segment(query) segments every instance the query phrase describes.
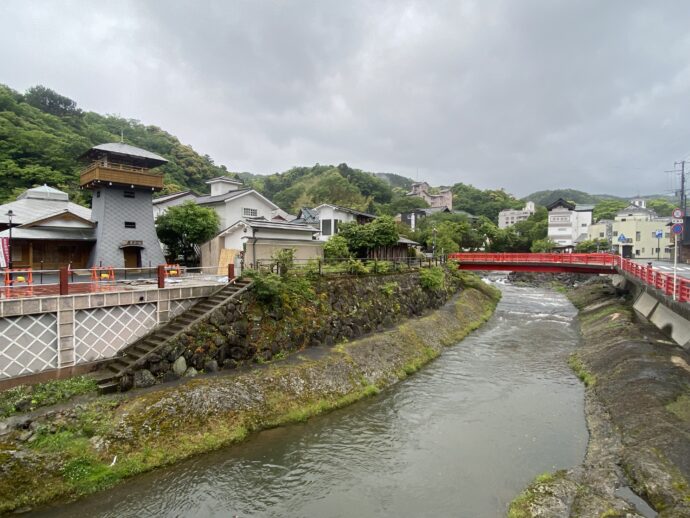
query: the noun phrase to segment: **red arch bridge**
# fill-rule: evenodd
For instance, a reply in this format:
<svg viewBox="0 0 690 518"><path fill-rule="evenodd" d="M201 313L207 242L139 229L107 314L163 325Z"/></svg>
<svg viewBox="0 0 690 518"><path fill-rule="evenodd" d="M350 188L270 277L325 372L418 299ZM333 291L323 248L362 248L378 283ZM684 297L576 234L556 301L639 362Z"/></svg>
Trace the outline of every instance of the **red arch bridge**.
<svg viewBox="0 0 690 518"><path fill-rule="evenodd" d="M679 277L674 281L674 276L660 271L649 265L643 265L616 255L601 253L578 254L574 253L471 253L449 254L448 259L457 261L459 269L466 270L563 273L606 274L618 273L659 291L663 294L681 302L690 302L690 279Z"/></svg>

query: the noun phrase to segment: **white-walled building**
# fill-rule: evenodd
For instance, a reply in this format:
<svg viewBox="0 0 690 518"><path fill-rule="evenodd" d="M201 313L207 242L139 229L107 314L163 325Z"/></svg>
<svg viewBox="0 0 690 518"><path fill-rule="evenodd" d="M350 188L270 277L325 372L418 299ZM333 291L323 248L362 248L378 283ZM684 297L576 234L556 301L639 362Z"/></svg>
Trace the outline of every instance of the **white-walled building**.
<svg viewBox="0 0 690 518"><path fill-rule="evenodd" d="M518 222L527 220L532 215L535 213L535 204L531 201L527 201L523 209L508 209L500 211L498 215L498 227L502 229L508 228Z"/></svg>
<svg viewBox="0 0 690 518"><path fill-rule="evenodd" d="M322 204L313 209L319 220L320 240L327 241L332 235L337 234L341 223L347 223L355 221L361 224L365 224L374 220L377 216L348 208L330 204Z"/></svg>
<svg viewBox="0 0 690 518"><path fill-rule="evenodd" d="M566 201L562 199L558 199L547 207L548 213L548 239L555 243L557 248L565 250L574 248L577 243L588 239L589 231L592 221L593 205L577 205Z"/></svg>
<svg viewBox="0 0 690 518"><path fill-rule="evenodd" d="M219 266L224 269L228 264L235 264L238 269L242 256L246 265L256 265L256 262L270 262L275 252L285 249L294 249L294 259L300 262L312 259L323 259L323 243L315 237L319 230L309 225L270 221L264 219L243 218L222 231L215 237L201 246L202 266Z"/></svg>
<svg viewBox="0 0 690 518"><path fill-rule="evenodd" d="M195 195L189 191L162 196L153 200L154 218L163 213L170 207L179 205L187 201L192 201L199 205L214 209L220 218L219 230L226 228L243 218L263 218L270 220L276 217L287 220L290 216L284 211L257 191L250 188L244 188L241 181L225 177L216 177L205 182L210 188L210 194L199 196Z"/></svg>

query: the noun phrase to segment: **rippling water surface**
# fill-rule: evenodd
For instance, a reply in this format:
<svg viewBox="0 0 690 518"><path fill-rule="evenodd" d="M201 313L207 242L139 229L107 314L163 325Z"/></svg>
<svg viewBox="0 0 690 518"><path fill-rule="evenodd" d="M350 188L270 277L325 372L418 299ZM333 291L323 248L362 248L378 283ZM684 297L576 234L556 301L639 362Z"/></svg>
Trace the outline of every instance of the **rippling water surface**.
<svg viewBox="0 0 690 518"><path fill-rule="evenodd" d="M503 286L503 298L490 322L418 373L380 395L302 424L263 432L247 442L130 480L114 489L38 515L108 517L188 516L193 517L366 517L370 516L423 517L502 517L509 502L539 473L574 466L582 461L587 439L583 410L583 389L566 364L568 354L578 345L578 335L573 323L576 311L562 295L547 290Z"/></svg>

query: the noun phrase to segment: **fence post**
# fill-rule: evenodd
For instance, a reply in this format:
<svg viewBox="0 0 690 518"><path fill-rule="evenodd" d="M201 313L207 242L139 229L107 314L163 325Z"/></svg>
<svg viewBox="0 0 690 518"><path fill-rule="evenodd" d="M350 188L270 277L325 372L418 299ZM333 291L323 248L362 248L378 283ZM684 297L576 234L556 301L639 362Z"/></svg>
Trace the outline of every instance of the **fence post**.
<svg viewBox="0 0 690 518"><path fill-rule="evenodd" d="M60 296L69 294L69 272L67 267L64 266L59 268L59 292Z"/></svg>
<svg viewBox="0 0 690 518"><path fill-rule="evenodd" d="M165 265L158 265L157 271L157 275L158 287L160 289L165 288Z"/></svg>
<svg viewBox="0 0 690 518"><path fill-rule="evenodd" d="M322 262L321 258L318 258L318 268L319 276L321 276L323 275L322 268Z"/></svg>
<svg viewBox="0 0 690 518"><path fill-rule="evenodd" d="M228 273L227 271L228 282L235 277L235 267L234 263L229 263L228 266Z"/></svg>

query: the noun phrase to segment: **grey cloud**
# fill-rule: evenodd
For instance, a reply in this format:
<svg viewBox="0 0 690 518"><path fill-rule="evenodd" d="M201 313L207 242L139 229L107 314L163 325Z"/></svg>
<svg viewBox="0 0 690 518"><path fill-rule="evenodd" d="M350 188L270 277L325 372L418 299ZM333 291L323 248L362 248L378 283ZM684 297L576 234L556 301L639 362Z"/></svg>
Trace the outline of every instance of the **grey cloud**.
<svg viewBox="0 0 690 518"><path fill-rule="evenodd" d="M690 5L684 2L510 1L250 2L168 2L158 1L98 4L87 2L7 2L0 6L0 80L19 90L40 82L68 95L88 109L121 114L161 126L232 169L266 173L306 164L347 162L354 167L423 177L435 184L463 181L483 187L503 187L519 195L545 188L565 187L624 195L661 191L668 186L662 171L690 153L690 127L686 102L690 86L690 38L685 35Z"/></svg>

